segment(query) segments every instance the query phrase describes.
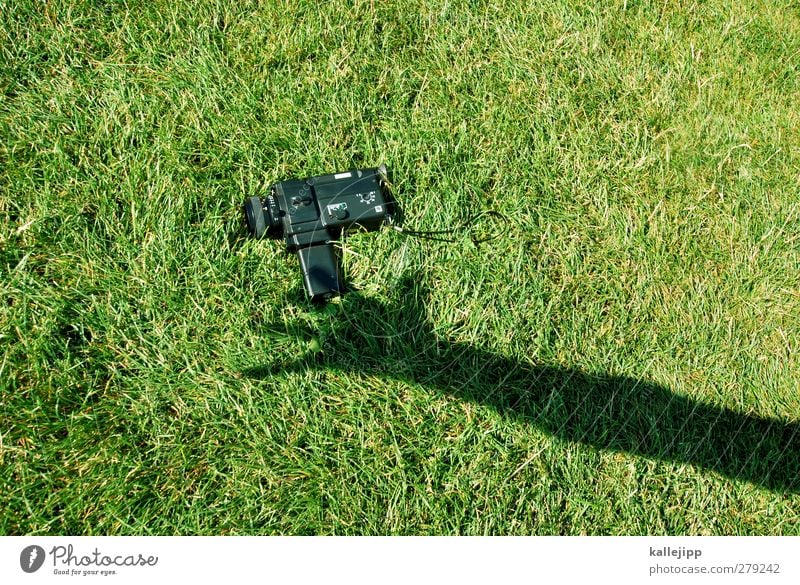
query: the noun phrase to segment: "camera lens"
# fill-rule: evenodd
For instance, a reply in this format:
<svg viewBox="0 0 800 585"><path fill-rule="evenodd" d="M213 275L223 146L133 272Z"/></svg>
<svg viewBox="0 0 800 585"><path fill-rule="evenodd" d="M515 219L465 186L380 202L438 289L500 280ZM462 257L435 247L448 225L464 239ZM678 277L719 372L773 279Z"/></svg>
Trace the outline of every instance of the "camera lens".
<svg viewBox="0 0 800 585"><path fill-rule="evenodd" d="M264 211L259 197L250 197L245 201L244 208L248 228L252 236L258 238L262 237L266 230L266 222L264 216Z"/></svg>
<svg viewBox="0 0 800 585"><path fill-rule="evenodd" d="M261 238L266 234L279 236L282 231L278 208L277 204L273 197L268 197L264 199L257 197L249 197L244 204L244 210L248 228L252 236L256 238Z"/></svg>

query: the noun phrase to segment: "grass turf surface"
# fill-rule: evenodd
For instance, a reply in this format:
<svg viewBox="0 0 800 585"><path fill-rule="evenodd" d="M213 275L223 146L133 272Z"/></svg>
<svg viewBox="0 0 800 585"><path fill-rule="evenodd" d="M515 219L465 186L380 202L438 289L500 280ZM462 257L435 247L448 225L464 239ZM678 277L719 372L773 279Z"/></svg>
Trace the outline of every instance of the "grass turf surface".
<svg viewBox="0 0 800 585"><path fill-rule="evenodd" d="M343 534L800 534L800 318L800 138L798 134L800 11L797 2L552 2L493 2L238 2L5 2L0 11L0 344L0 532L8 534L332 533ZM304 303L297 264L275 242L244 239L239 204L275 180L387 162L409 227L441 230L482 209L500 209L510 221L501 238L475 248L466 232L456 244L424 243L386 231L346 239L341 253L349 280L358 291L321 310Z"/></svg>

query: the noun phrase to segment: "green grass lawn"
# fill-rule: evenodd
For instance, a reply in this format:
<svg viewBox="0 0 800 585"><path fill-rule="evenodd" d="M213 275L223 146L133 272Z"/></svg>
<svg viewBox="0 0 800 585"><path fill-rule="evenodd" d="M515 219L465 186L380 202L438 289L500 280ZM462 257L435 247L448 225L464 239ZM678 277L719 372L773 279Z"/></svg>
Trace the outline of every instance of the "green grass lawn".
<svg viewBox="0 0 800 585"><path fill-rule="evenodd" d="M0 4L0 534L800 534L800 5L794 0L471 2L464 1L196 2L182 1L19 2ZM475 226L500 237L475 247L466 229L450 244L406 238L390 230L348 237L342 244L343 265L354 292L321 309L304 301L297 261L276 241L246 239L239 205L275 181L383 163L394 172L394 190L410 229L441 230L485 209L500 210L509 222Z"/></svg>

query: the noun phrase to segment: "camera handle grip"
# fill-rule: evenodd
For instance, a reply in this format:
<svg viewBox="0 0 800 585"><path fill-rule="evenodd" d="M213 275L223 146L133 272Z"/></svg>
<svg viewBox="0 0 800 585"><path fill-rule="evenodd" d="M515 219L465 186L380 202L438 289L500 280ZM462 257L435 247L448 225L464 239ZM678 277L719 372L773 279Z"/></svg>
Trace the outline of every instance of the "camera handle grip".
<svg viewBox="0 0 800 585"><path fill-rule="evenodd" d="M332 243L314 245L298 249L296 253L300 262L304 286L306 292L311 301L322 301L336 294L344 293L344 285L342 281L338 255Z"/></svg>

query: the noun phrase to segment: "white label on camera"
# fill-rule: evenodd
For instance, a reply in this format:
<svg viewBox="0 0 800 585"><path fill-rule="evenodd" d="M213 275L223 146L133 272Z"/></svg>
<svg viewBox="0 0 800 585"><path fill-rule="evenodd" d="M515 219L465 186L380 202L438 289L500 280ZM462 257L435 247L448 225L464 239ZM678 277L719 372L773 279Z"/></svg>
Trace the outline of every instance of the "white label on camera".
<svg viewBox="0 0 800 585"><path fill-rule="evenodd" d="M382 206L376 206L375 208L375 212L378 213L382 213L383 211L383 210Z"/></svg>
<svg viewBox="0 0 800 585"><path fill-rule="evenodd" d="M353 177L351 172L346 172L344 173L339 173L334 175L335 180L336 179L341 179Z"/></svg>

